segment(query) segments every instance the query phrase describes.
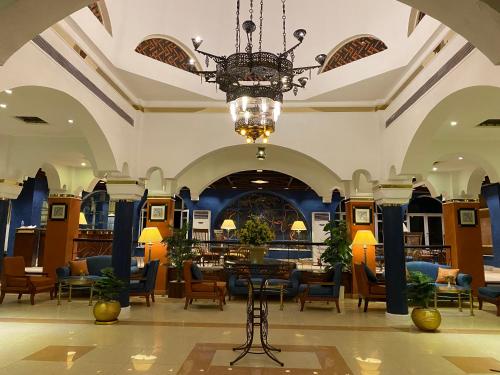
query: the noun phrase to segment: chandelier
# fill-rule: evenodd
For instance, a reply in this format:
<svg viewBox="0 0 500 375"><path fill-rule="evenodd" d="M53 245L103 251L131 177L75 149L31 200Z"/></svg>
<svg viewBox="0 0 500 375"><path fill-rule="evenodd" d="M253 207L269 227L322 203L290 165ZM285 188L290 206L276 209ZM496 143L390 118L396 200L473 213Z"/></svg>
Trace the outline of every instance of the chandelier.
<svg viewBox="0 0 500 375"><path fill-rule="evenodd" d="M195 69L193 60L190 65L190 71L201 76L206 82L213 83L222 91L226 93L226 101L229 105L229 109L236 132L246 138L247 143L254 143L261 138L263 143L267 143L270 135L275 131L276 124L280 115L283 101L283 94L292 90L295 96L300 88L304 88L311 77L311 71L322 67L326 59L326 55L320 54L315 59L319 65L300 67L293 67L295 49L302 44L307 31L303 29L296 30L293 35L298 42L287 50L286 15L286 0L281 0L282 6L283 53L262 52L263 18L264 0L260 1L259 33L258 38L258 51L254 51L254 41L253 34L258 29L253 20L254 6L251 0L249 9L250 19L245 21L240 26L240 0L236 1L236 22L235 53L228 56L220 56L205 52L199 49L203 41L200 37L191 38L195 51L205 56L205 64L208 69L210 60L214 61L217 69L213 71L200 71ZM247 42L244 52L241 51L241 28L246 35ZM305 72L309 72L309 78L304 76L295 78Z"/></svg>

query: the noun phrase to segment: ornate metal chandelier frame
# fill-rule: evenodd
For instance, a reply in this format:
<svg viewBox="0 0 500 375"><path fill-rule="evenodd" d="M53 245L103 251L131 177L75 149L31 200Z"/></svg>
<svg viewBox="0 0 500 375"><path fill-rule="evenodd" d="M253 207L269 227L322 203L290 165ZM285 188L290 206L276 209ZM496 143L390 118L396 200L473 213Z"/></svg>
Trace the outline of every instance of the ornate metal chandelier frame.
<svg viewBox="0 0 500 375"><path fill-rule="evenodd" d="M220 90L226 93L226 101L231 104L231 110L235 124L235 131L247 137L247 142L254 142L262 136L267 143L267 137L274 131L276 122L279 115L284 92L292 91L296 96L299 89L304 88L311 77L311 71L322 67L326 59L326 55L320 53L315 59L319 65L300 67L293 67L295 49L301 45L306 34L306 30L298 29L292 35L299 41L287 50L286 15L286 0L282 0L282 18L283 52L277 53L262 51L263 22L264 0L260 0L258 51L254 52L253 33L258 29L253 20L254 9L252 0L250 0L250 19L245 21L240 26L240 0L236 0L236 22L235 53L228 56L220 56L203 51L199 49L203 41L200 37L191 38L195 51L205 56L205 64L208 69L210 60L214 61L216 65L216 70L210 71L202 71L196 70L193 63L190 70L201 77L207 82L216 84ZM246 33L247 43L244 51L241 51L241 28ZM255 103L255 99L261 100L259 105L250 105L246 109L248 100ZM301 76L295 81L295 77L309 71L309 77ZM274 111L274 115L270 115L269 106ZM239 115L235 113L238 106Z"/></svg>

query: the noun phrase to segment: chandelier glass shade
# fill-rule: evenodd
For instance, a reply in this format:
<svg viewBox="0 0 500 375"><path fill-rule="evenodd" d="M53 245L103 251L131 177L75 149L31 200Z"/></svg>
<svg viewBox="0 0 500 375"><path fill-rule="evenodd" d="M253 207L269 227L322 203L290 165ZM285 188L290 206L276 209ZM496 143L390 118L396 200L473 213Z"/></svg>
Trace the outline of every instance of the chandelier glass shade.
<svg viewBox="0 0 500 375"><path fill-rule="evenodd" d="M274 132L281 112L283 100L283 94L290 91L297 95L299 89L304 89L309 79L311 70L323 67L327 56L323 54L316 56L316 62L320 65L293 68L294 51L303 41L307 31L303 29L296 30L293 35L298 42L292 47L287 49L286 26L286 0L282 0L283 52L279 53L262 52L263 7L264 0L260 0L260 9L258 51L253 51L253 33L258 29L253 20L253 0L250 1L250 20L244 21L240 26L240 0L237 0L236 23L236 52L228 56L219 56L199 50L203 40L199 37L193 38L192 41L195 51L205 56L205 62L208 69L210 59L216 63L216 71L199 71L194 68L194 60L190 71L201 76L207 82L216 84L221 91L225 92L235 131L246 138L247 143L254 143L261 138L263 143L267 143L270 135ZM241 53L241 27L246 34L247 40L245 51ZM295 77L309 71L309 77Z"/></svg>

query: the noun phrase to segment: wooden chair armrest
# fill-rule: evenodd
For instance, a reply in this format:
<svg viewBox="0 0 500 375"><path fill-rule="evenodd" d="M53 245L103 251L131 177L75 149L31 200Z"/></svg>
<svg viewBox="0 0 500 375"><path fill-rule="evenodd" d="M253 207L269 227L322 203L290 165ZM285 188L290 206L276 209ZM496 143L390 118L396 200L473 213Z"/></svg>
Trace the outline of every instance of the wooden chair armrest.
<svg viewBox="0 0 500 375"><path fill-rule="evenodd" d="M321 285L330 286L334 286L336 285L335 282L330 282L324 281L326 282L318 281L311 281L306 283L309 285Z"/></svg>
<svg viewBox="0 0 500 375"><path fill-rule="evenodd" d="M5 275L5 276L7 280L10 279L17 279L21 278L29 280L30 278L30 276L22 275L24 276L17 276L9 275Z"/></svg>
<svg viewBox="0 0 500 375"><path fill-rule="evenodd" d="M48 276L50 275L46 272L25 272L25 275L34 276Z"/></svg>

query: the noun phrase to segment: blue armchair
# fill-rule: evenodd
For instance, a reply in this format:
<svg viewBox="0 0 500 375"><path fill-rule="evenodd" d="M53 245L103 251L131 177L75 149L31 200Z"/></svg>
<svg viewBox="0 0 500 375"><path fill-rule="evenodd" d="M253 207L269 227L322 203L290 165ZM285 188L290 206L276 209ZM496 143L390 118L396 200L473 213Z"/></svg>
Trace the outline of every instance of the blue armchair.
<svg viewBox="0 0 500 375"><path fill-rule="evenodd" d="M432 263L428 262L418 261L414 261L412 262L407 262L406 266L409 272L421 272L429 277L433 280L437 280L438 270L440 268L451 268L446 265ZM459 273L456 280L456 288L462 289L466 291L470 291L471 287L472 280L472 276L468 274ZM445 286L445 284L434 283L438 286Z"/></svg>
<svg viewBox="0 0 500 375"><path fill-rule="evenodd" d="M309 283L300 285L299 290L299 297L301 305L300 311L303 311L304 307L306 301L334 301L336 306L337 312L340 313L339 298L342 273L342 263L337 263L334 268L334 271L328 281L322 282L309 282Z"/></svg>
<svg viewBox="0 0 500 375"><path fill-rule="evenodd" d="M144 296L146 299L146 303L149 308L150 304L150 296L153 303L155 301L154 292L157 274L159 266L159 260L153 260L145 265L144 271L143 278L139 280L132 280L130 283L130 296Z"/></svg>

